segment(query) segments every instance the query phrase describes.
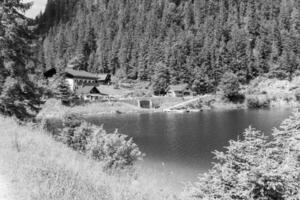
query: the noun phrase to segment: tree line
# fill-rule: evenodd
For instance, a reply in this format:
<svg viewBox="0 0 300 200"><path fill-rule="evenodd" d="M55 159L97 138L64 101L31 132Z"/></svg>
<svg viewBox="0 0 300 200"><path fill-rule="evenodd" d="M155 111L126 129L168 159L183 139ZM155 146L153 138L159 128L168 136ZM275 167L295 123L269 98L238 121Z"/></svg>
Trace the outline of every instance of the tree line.
<svg viewBox="0 0 300 200"><path fill-rule="evenodd" d="M36 18L39 25L38 32L43 40L38 53L41 68L46 69L53 67L63 69L69 64L77 64L83 69L93 72L111 72L121 78L148 80L157 83L162 78L168 84L189 83L199 93L214 91L225 72L233 72L238 78L240 83L245 84L256 77L261 75L283 79L290 79L298 73L300 60L300 2L296 0L196 0L84 0L48 0L45 12Z"/></svg>

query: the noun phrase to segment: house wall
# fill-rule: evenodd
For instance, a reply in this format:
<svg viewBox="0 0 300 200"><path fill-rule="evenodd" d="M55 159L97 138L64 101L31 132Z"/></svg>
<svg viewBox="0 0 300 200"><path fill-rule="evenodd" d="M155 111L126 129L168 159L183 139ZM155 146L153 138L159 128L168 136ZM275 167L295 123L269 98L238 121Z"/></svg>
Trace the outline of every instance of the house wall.
<svg viewBox="0 0 300 200"><path fill-rule="evenodd" d="M66 78L66 82L69 84L71 91L73 91L74 93L75 89L75 83L74 79L68 78Z"/></svg>
<svg viewBox="0 0 300 200"><path fill-rule="evenodd" d="M82 79L72 78L66 78L66 80L70 87L71 91L75 92L77 89L85 86L93 86L98 85L97 80L86 79L80 78Z"/></svg>

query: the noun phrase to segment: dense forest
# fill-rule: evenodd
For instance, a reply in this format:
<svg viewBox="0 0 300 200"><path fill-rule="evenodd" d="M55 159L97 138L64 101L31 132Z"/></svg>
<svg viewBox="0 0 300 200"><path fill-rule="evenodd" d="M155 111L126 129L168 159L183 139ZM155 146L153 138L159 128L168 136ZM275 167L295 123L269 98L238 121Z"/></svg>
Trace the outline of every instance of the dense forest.
<svg viewBox="0 0 300 200"><path fill-rule="evenodd" d="M40 61L40 68L47 69L54 67L62 69L71 64L92 72L111 72L121 78L148 80L163 79L172 84L187 83L196 87L200 85L206 85L208 90L217 86L225 72L232 71L243 85L258 76L264 75L272 78L289 79L296 75L300 68L300 0L294 0L48 0L45 12L36 18L39 24L38 30L42 43L39 48L38 55Z"/></svg>

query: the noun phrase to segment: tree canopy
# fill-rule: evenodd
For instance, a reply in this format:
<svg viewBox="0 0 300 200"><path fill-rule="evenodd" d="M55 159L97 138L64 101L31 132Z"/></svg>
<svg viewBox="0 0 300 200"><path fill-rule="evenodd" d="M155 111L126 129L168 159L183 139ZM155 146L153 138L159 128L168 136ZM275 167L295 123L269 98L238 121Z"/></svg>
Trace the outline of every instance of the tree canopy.
<svg viewBox="0 0 300 200"><path fill-rule="evenodd" d="M208 85L216 87L219 83L224 72L231 71L238 76L239 81L243 84L260 75L279 78L291 78L299 70L300 56L300 4L298 0L246 0L242 1L230 0L175 0L108 0L49 0L44 14L37 19L40 25L38 30L44 37L42 51L45 58L45 66L49 68L56 66L62 60L71 60L75 57L85 58L87 65L87 70L93 72L110 72L115 73L120 70L125 77L134 79L151 80L156 71L157 63L163 63L168 69L171 84L186 83L200 85L194 80L199 78L195 71L205 74L201 79L209 80ZM197 91L203 92L203 88Z"/></svg>

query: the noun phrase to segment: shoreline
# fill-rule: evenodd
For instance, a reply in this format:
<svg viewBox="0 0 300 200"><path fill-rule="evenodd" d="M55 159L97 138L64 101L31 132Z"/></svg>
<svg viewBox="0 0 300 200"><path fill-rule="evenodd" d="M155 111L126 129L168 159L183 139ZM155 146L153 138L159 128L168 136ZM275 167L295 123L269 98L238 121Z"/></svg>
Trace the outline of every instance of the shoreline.
<svg viewBox="0 0 300 200"><path fill-rule="evenodd" d="M166 112L171 113L191 113L207 111L211 110L214 111L239 110L254 109L264 109L285 108L289 108L291 109L299 107L299 102L295 101L291 102L279 101L274 101L270 100L268 107L249 108L246 101L242 103L238 103L226 102L222 100L216 96L212 96L214 103L202 102L201 108L189 108L187 105L186 108L175 110L167 110L166 106L155 109L154 108L148 109L140 108L136 106L127 103L121 102L96 102L78 106L70 107L63 106L58 100L52 99L48 100L38 115L36 119L49 119L54 118L61 119L64 115L69 114L81 115L86 117L91 116L101 116L131 114L157 113L162 113Z"/></svg>

